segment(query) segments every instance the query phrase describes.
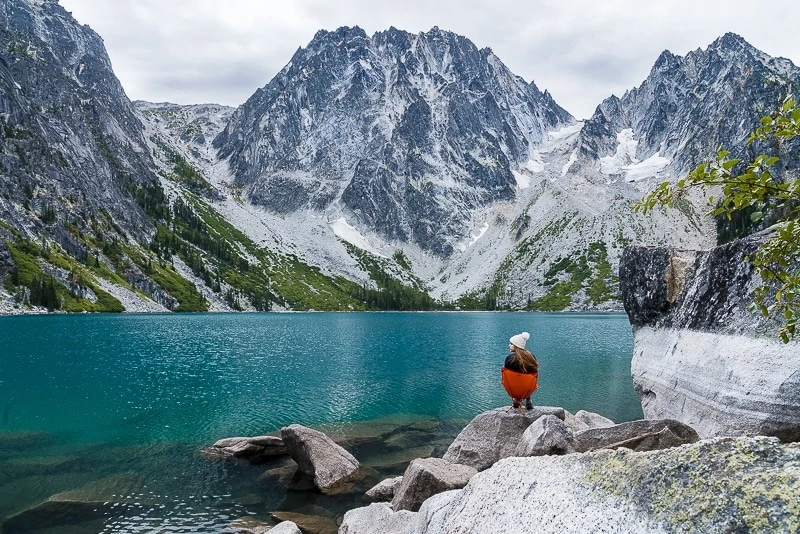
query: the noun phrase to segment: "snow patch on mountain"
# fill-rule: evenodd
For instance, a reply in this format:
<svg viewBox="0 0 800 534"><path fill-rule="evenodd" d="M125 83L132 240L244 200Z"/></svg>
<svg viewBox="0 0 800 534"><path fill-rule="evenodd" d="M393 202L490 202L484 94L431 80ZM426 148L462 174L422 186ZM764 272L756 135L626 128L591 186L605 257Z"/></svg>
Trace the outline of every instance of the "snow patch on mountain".
<svg viewBox="0 0 800 534"><path fill-rule="evenodd" d="M514 177L518 187L523 190L529 188L531 182L530 178L521 173L516 171L511 171ZM542 172L541 171L531 171L534 172ZM542 169L543 171L543 166Z"/></svg>
<svg viewBox="0 0 800 534"><path fill-rule="evenodd" d="M371 244L368 239L364 236L355 228L348 223L345 217L341 217L330 223L330 226L335 235L353 245L378 257L388 258Z"/></svg>
<svg viewBox="0 0 800 534"><path fill-rule="evenodd" d="M617 133L617 147L614 155L600 158L600 171L608 176L623 175L628 182L633 182L654 176L669 166L670 160L661 156L657 153L643 161L639 161L636 156L638 141L634 135L633 129L627 128Z"/></svg>
<svg viewBox="0 0 800 534"><path fill-rule="evenodd" d="M561 176L566 176L572 166L577 160L578 155L577 150L573 150L570 156L569 160L563 165L561 172Z"/></svg>
<svg viewBox="0 0 800 534"><path fill-rule="evenodd" d="M662 157L657 153L647 159L632 165L621 167L625 172L625 179L629 182L633 182L654 176L660 172L668 166L671 160Z"/></svg>

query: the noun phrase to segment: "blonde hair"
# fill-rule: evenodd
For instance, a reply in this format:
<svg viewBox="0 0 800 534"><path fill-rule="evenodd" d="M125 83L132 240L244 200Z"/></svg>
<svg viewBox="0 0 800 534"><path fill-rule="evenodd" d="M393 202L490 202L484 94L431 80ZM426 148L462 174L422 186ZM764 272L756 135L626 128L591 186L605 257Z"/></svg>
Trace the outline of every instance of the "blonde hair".
<svg viewBox="0 0 800 534"><path fill-rule="evenodd" d="M524 373L538 373L539 365L537 360L531 352L525 349L512 344L512 349L515 355L515 359Z"/></svg>

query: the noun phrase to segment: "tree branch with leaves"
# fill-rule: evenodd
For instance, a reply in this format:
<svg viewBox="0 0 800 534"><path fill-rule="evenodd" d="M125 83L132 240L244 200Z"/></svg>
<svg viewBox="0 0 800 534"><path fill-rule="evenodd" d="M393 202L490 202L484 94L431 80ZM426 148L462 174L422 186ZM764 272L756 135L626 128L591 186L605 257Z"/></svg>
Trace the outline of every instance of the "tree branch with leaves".
<svg viewBox="0 0 800 534"><path fill-rule="evenodd" d="M770 222L771 237L750 257L745 257L744 261L750 262L761 279L761 285L755 288L754 300L749 309L760 311L764 316L777 318L782 324L779 335L783 342L787 343L796 336L798 320L800 316L800 176L788 177L776 170L781 158L761 153L747 162L732 157L729 151L720 149L714 161L703 163L675 184L664 182L635 205L636 210L645 214L657 207L666 206L672 207L691 190L721 190L721 198L707 197L712 207L708 214L729 219L745 210L750 210L750 220L755 223L765 220ZM747 146L764 143L777 147L790 140L800 137L800 109L796 100L790 95L777 111L761 119L759 125L748 137ZM800 161L800 153L792 156Z"/></svg>

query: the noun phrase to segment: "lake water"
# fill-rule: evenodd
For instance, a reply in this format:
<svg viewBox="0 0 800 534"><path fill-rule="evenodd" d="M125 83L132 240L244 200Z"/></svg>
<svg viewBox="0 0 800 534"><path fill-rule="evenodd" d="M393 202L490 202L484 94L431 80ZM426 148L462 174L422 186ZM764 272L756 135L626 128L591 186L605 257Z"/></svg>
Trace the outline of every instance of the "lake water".
<svg viewBox="0 0 800 534"><path fill-rule="evenodd" d="M476 414L510 403L498 380L509 337L523 330L531 333L530 347L540 361L540 386L533 403L596 412L620 422L643 417L630 377L633 337L624 314L457 313L277 313L263 314L65 315L0 318L0 520L6 532L219 532L234 519L247 515L264 520L269 512L286 511L334 519L346 509L361 505L361 492L334 498L292 488L263 472L290 472L286 460L260 466L203 459L198 450L222 437L266 434L292 423L319 427L339 437L357 436L349 450L375 470L365 487L385 476L399 475L413 454L441 455L460 429Z"/></svg>

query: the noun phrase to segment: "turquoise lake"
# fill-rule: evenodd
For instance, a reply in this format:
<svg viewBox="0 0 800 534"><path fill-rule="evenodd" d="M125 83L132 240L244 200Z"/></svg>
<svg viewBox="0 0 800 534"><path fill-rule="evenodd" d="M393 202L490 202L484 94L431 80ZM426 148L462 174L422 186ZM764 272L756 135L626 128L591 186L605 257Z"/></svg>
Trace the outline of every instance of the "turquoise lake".
<svg viewBox="0 0 800 534"><path fill-rule="evenodd" d="M261 314L72 315L0 317L0 520L5 532L221 532L234 519L245 516L269 520L268 512L287 511L337 519L348 508L362 505L361 492L334 498L289 487L263 475L266 470L289 469L285 459L268 466L207 460L199 454L200 448L224 437L266 434L293 423L322 428L336 435L373 436L352 442L351 453L374 470L366 487L383 477L401 473L408 460L402 453L426 451L437 456L475 414L510 403L499 381L509 336L525 330L532 334L528 346L540 359L540 386L533 403L596 412L619 422L642 418L641 408L629 377L633 342L627 317L622 314L460 313L267 313Z"/></svg>

